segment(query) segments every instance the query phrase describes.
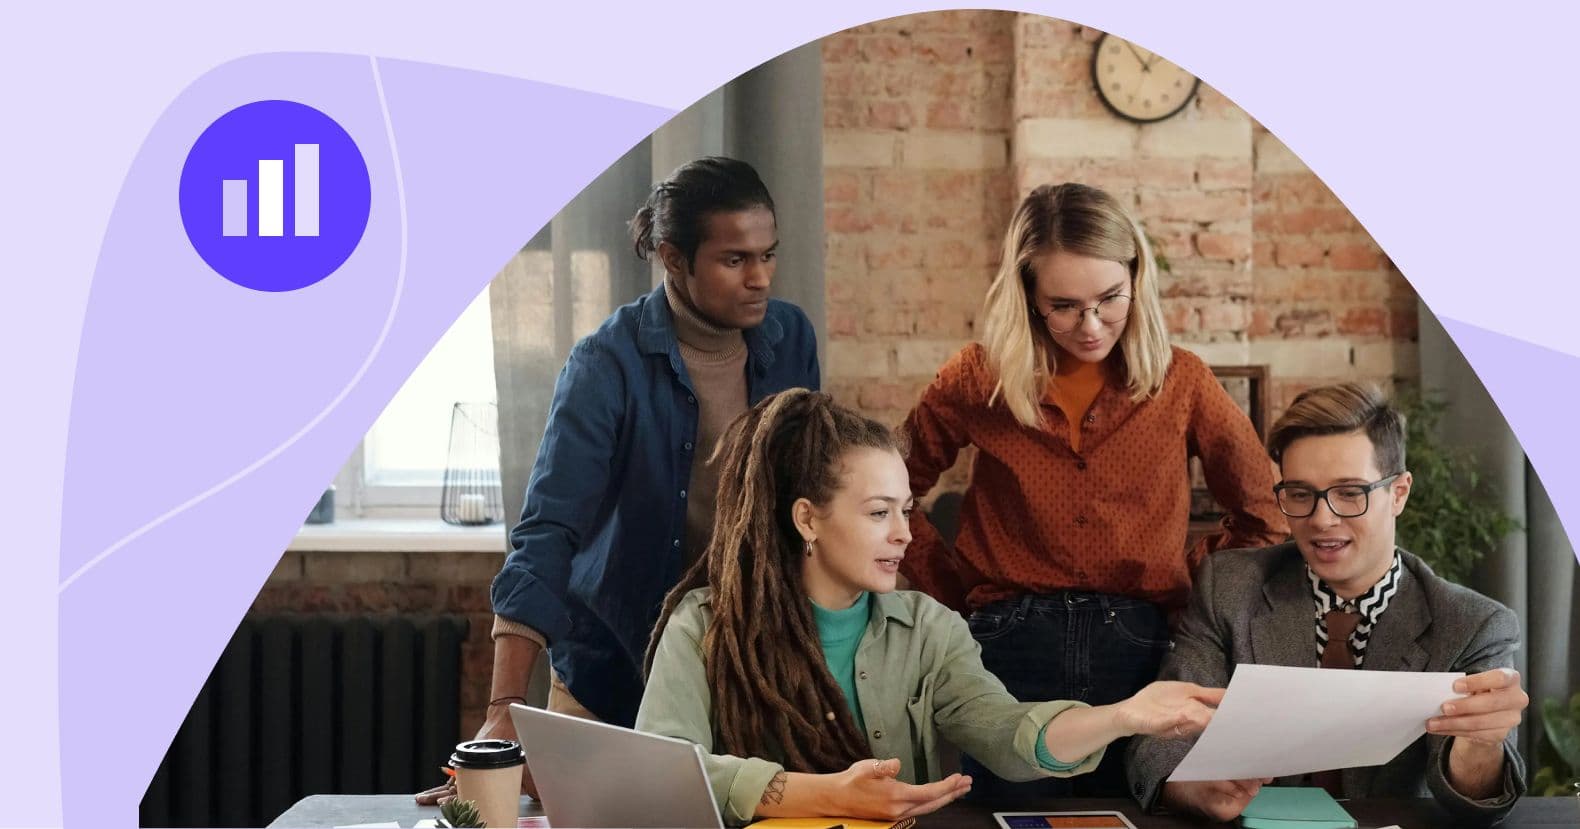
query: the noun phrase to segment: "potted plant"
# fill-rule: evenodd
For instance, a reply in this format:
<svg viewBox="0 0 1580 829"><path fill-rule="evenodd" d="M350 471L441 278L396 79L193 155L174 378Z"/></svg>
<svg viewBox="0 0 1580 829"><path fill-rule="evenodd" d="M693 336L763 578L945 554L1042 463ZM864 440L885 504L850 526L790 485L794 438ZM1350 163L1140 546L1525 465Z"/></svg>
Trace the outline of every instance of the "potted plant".
<svg viewBox="0 0 1580 829"><path fill-rule="evenodd" d="M475 803L470 800L462 800L457 796L444 803L441 807L441 817L437 822L437 826L447 829L471 829L477 827L484 827L485 824Z"/></svg>
<svg viewBox="0 0 1580 829"><path fill-rule="evenodd" d="M1426 561L1439 576L1460 584L1469 579L1475 565L1505 536L1523 525L1503 511L1486 481L1480 477L1475 459L1466 448L1446 445L1436 433L1447 407L1443 401L1416 393L1400 394L1399 407L1406 417L1406 465L1414 479L1408 504L1397 520L1398 544Z"/></svg>
<svg viewBox="0 0 1580 829"><path fill-rule="evenodd" d="M1562 796L1580 791L1580 693L1576 693L1565 707L1559 699L1546 699L1542 706L1544 739L1538 744L1537 757L1540 767L1532 779L1530 790L1534 796Z"/></svg>

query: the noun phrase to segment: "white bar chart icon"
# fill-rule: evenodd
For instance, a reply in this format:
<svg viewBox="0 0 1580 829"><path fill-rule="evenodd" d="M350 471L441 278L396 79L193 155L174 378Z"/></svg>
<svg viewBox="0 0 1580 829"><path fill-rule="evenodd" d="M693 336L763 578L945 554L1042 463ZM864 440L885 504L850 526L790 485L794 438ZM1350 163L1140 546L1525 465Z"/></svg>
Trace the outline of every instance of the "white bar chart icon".
<svg viewBox="0 0 1580 829"><path fill-rule="evenodd" d="M249 182L245 180L223 180L222 231L222 235L228 237L244 237L248 235L248 198Z"/></svg>
<svg viewBox="0 0 1580 829"><path fill-rule="evenodd" d="M262 237L278 237L284 235L284 161L278 159L258 160L258 235Z"/></svg>
<svg viewBox="0 0 1580 829"><path fill-rule="evenodd" d="M294 236L319 236L319 144L294 144L294 151Z"/></svg>
<svg viewBox="0 0 1580 829"><path fill-rule="evenodd" d="M294 214L293 237L315 237L320 235L320 189L319 144L295 144L293 155ZM257 235L261 237L283 237L285 224L284 207L285 160L281 159L259 159L257 165ZM249 181L245 179L224 179L222 183L222 235L228 237L244 237L249 235Z"/></svg>

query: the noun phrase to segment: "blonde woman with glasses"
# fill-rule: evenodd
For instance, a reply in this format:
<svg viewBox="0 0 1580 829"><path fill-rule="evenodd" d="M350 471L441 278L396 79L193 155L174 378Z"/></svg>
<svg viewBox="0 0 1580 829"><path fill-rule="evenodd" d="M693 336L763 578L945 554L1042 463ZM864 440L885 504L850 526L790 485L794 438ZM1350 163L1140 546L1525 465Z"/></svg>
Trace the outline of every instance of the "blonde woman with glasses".
<svg viewBox="0 0 1580 829"><path fill-rule="evenodd" d="M1185 606L1193 568L1210 552L1231 547L1259 547L1284 541L1289 529L1272 496L1273 474L1254 429L1199 357L1170 344L1161 310L1154 259L1142 229L1108 193L1078 183L1037 187L1018 207L1006 235L1001 268L987 294L980 339L949 359L905 422L911 489L927 493L967 445L977 449L952 548L919 510L912 515L913 545L902 567L913 586L970 615L970 631L982 647L983 661L1018 699L1072 699L1100 705L1125 699L1153 680L1170 642L1169 616ZM1092 774L1072 779L1008 785L967 757L978 796L1127 796L1120 747ZM1201 457L1210 491L1227 512L1219 531L1187 548L1190 456Z"/></svg>

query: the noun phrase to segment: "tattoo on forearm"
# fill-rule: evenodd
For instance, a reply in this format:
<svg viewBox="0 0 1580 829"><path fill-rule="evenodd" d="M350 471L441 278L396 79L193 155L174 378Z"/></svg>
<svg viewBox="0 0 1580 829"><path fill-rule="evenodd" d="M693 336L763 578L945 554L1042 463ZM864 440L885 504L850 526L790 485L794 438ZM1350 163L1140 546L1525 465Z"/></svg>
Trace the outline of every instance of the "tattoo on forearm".
<svg viewBox="0 0 1580 829"><path fill-rule="evenodd" d="M774 775L762 795L760 803L764 805L771 804L777 805L782 804L784 797L784 792L787 781L787 773L780 771Z"/></svg>

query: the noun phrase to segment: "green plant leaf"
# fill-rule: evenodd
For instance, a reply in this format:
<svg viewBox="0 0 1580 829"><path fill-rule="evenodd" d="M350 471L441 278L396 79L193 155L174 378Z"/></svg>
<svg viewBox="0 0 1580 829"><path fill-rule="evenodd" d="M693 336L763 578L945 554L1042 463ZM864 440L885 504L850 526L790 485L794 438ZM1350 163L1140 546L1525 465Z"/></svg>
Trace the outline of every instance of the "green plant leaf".
<svg viewBox="0 0 1580 829"><path fill-rule="evenodd" d="M1496 494L1479 474L1472 454L1462 448L1444 444L1436 432L1449 406L1441 400L1416 393L1400 394L1398 405L1406 417L1407 465L1414 479L1409 504L1397 521L1398 544L1424 559L1441 577L1461 584L1468 580L1479 560L1489 553L1504 536L1522 526L1500 508Z"/></svg>
<svg viewBox="0 0 1580 829"><path fill-rule="evenodd" d="M1544 730L1548 742L1556 751L1571 773L1580 772L1580 720L1574 716L1572 711L1566 712L1558 699L1546 699L1542 705Z"/></svg>
<svg viewBox="0 0 1580 829"><path fill-rule="evenodd" d="M1546 793L1556 786L1556 772L1552 767L1547 766L1539 769L1531 780L1530 791L1541 796L1551 796Z"/></svg>
<svg viewBox="0 0 1580 829"><path fill-rule="evenodd" d="M484 823L475 803L469 800L461 800L457 796L441 806L441 818L438 825L452 829L468 829L472 827L483 827Z"/></svg>

